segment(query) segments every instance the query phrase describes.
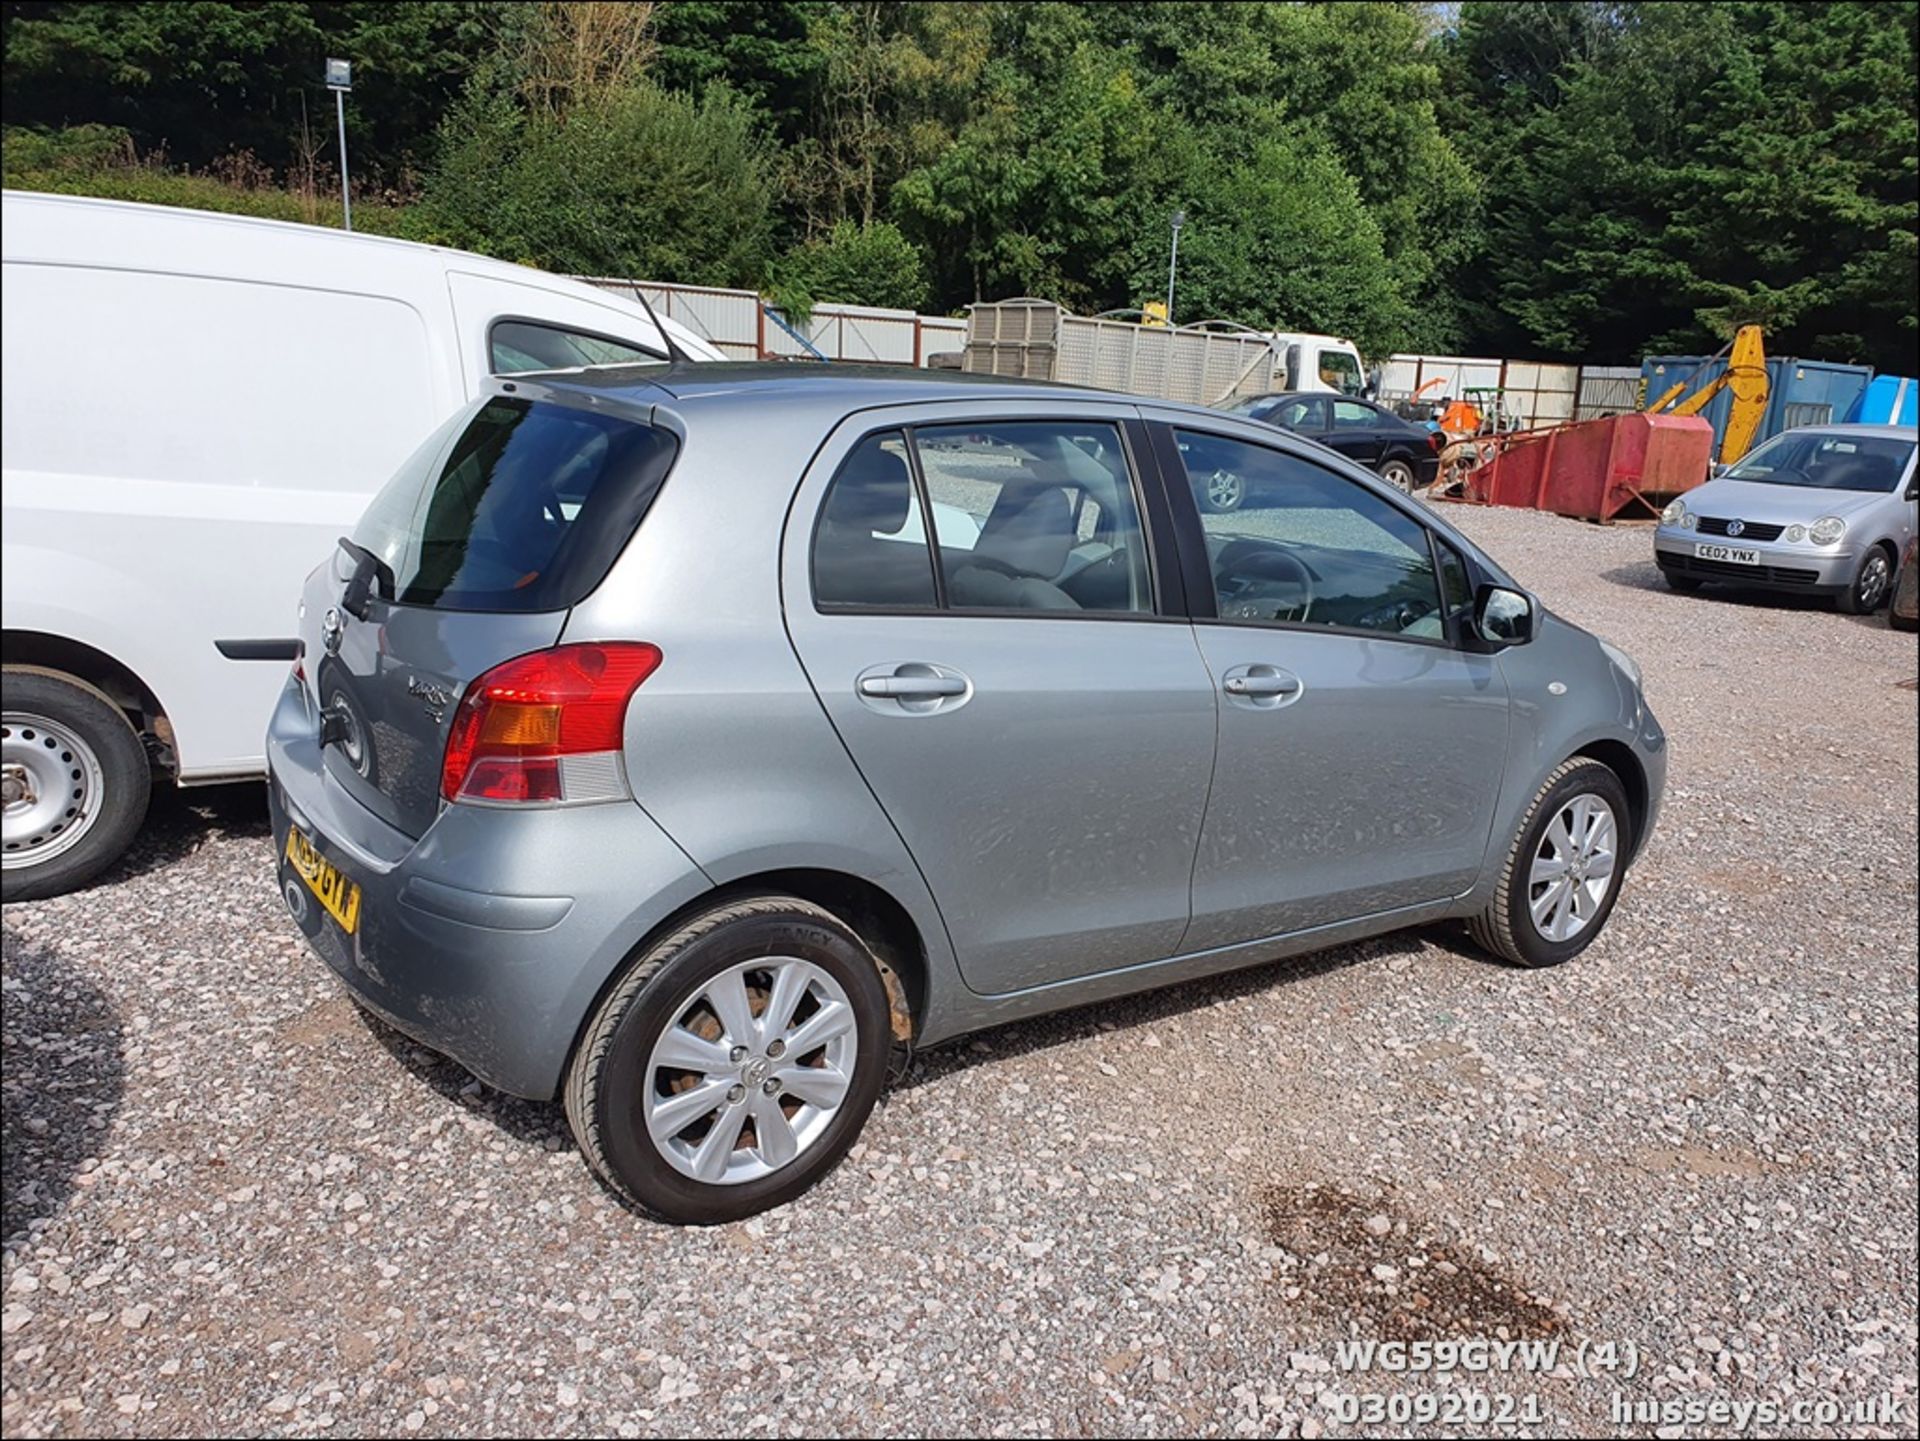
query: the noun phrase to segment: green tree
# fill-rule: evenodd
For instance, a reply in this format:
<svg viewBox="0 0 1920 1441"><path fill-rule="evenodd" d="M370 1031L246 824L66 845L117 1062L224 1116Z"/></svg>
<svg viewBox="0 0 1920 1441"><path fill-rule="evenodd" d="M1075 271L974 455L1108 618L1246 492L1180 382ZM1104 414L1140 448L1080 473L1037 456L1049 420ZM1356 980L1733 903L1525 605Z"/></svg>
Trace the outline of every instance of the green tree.
<svg viewBox="0 0 1920 1441"><path fill-rule="evenodd" d="M530 114L500 89L477 85L442 125L441 160L428 179L422 201L411 215L413 235L555 270L723 286L760 284L774 251L776 197L771 162L755 113L723 87L712 86L699 101L644 83L573 107L563 118L544 111Z"/></svg>
<svg viewBox="0 0 1920 1441"><path fill-rule="evenodd" d="M1767 325L1770 349L1911 370L1916 334L1915 231L1920 215L1916 176L1916 13L1914 7L1737 0L1723 5L1630 5L1601 11L1597 27L1562 26L1554 32L1563 50L1483 97L1511 141L1491 175L1487 248L1465 285L1472 290L1487 335L1506 346L1576 357L1632 358L1650 349L1710 349L1745 320ZM1458 36L1469 70L1488 73L1478 57L1516 53L1505 8L1469 5Z"/></svg>
<svg viewBox="0 0 1920 1441"><path fill-rule="evenodd" d="M921 253L894 224L882 221L866 226L844 219L824 235L807 239L789 255L779 271L782 294L806 305L831 302L915 309L925 304L930 294Z"/></svg>
<svg viewBox="0 0 1920 1441"><path fill-rule="evenodd" d="M407 4L212 3L208 0L156 0L140 4L6 4L0 14L5 50L5 105L9 125L47 128L98 122L125 128L142 152L163 148L177 161L199 168L235 151L251 151L276 171L295 163L303 124L324 139L332 132L332 103L323 83L324 60L338 55L356 64L349 118L354 170L373 183L398 183L423 159L419 148L459 92L469 70L497 45L500 27L518 6L431 0Z"/></svg>

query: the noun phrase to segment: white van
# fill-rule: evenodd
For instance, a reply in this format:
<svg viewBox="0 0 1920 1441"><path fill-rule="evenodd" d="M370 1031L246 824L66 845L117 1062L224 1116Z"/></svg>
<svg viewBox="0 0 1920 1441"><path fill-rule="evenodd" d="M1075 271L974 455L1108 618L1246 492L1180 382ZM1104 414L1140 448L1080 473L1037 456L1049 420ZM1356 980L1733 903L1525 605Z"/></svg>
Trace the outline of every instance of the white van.
<svg viewBox="0 0 1920 1441"><path fill-rule="evenodd" d="M313 227L169 208L7 191L4 196L0 448L4 471L3 625L4 899L52 895L85 881L121 853L145 815L153 774L189 785L262 775L264 728L294 652L295 606L302 579L353 526L373 493L424 438L492 373L664 359L662 335L643 306L584 284L461 252ZM713 347L668 320L674 345L693 359L723 359Z"/></svg>

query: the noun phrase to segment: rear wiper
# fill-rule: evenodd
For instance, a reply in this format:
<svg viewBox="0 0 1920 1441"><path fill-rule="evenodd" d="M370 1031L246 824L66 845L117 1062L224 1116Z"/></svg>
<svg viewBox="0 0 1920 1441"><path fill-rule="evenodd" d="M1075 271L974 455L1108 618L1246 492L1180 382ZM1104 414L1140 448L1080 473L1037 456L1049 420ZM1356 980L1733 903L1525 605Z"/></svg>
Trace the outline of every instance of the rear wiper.
<svg viewBox="0 0 1920 1441"><path fill-rule="evenodd" d="M393 600L395 591L395 579L391 568L374 553L344 537L339 537L337 546L356 562L341 599L342 608L357 619L364 621L367 617L367 600L373 592L376 580L380 581L382 598Z"/></svg>

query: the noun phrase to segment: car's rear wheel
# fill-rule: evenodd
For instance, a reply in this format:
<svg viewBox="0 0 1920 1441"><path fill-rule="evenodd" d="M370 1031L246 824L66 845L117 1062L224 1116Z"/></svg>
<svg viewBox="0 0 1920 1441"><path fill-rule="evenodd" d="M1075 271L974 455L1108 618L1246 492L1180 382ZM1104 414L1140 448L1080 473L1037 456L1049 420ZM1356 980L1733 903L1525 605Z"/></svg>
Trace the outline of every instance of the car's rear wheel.
<svg viewBox="0 0 1920 1441"><path fill-rule="evenodd" d="M1383 462L1378 472L1383 479L1400 491L1410 494L1414 488L1416 478L1414 468L1408 461L1395 457Z"/></svg>
<svg viewBox="0 0 1920 1441"><path fill-rule="evenodd" d="M694 918L642 953L595 1012L571 1062L564 1094L569 1121L589 1166L615 1191L662 1219L698 1225L736 1220L794 1199L831 1171L857 1137L881 1091L892 1041L888 996L874 959L857 936L832 914L797 897L765 896L729 902Z"/></svg>
<svg viewBox="0 0 1920 1441"><path fill-rule="evenodd" d="M0 892L8 903L59 895L85 883L118 858L138 830L151 798L152 774L140 738L112 700L89 684L53 670L9 666L4 669L4 716L0 720L0 787L4 800L3 845L0 855Z"/></svg>
<svg viewBox="0 0 1920 1441"><path fill-rule="evenodd" d="M1838 597L1838 606L1845 614L1872 614L1888 599L1892 589L1894 561L1886 546L1874 545L1864 553L1847 590Z"/></svg>
<svg viewBox="0 0 1920 1441"><path fill-rule="evenodd" d="M1610 917L1632 848L1631 815L1624 786L1613 770L1597 760L1578 756L1557 767L1544 783L1520 824L1503 865L1494 898L1469 924L1477 942L1495 955L1527 968L1557 965L1579 954L1597 938Z"/></svg>
<svg viewBox="0 0 1920 1441"><path fill-rule="evenodd" d="M1239 475L1224 469L1217 469L1205 478L1197 492L1201 509L1211 513L1227 513L1237 510L1245 501L1246 483Z"/></svg>

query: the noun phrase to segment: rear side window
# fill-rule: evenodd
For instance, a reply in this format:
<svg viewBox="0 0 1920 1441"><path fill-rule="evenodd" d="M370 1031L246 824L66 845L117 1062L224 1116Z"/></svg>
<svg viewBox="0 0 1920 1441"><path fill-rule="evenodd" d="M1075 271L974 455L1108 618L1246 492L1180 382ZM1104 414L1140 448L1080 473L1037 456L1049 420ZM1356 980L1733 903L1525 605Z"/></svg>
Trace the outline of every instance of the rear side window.
<svg viewBox="0 0 1920 1441"><path fill-rule="evenodd" d="M812 563L815 598L824 607L931 608L935 603L934 581L925 528L912 483L904 438L898 430L867 436L845 461L830 486L822 506L814 538Z"/></svg>
<svg viewBox="0 0 1920 1441"><path fill-rule="evenodd" d="M659 363L665 357L638 346L587 333L523 321L505 320L495 323L490 332L490 370L497 375L588 366Z"/></svg>
<svg viewBox="0 0 1920 1441"><path fill-rule="evenodd" d="M678 450L672 434L632 420L519 398L494 398L484 402L448 443L422 448L373 502L352 538L385 562L381 593L403 605L466 611L529 612L565 609L597 587L651 506Z"/></svg>

